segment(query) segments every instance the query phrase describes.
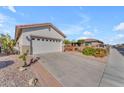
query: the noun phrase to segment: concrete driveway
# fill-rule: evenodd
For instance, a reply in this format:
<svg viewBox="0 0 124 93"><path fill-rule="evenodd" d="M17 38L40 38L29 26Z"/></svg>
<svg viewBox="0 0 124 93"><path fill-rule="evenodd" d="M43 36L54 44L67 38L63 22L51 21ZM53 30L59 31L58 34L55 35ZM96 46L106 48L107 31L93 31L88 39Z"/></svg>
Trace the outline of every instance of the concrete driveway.
<svg viewBox="0 0 124 93"><path fill-rule="evenodd" d="M95 87L99 86L100 81L105 67L105 63L103 63L88 59L84 58L81 56L77 56L72 54L66 53L48 53L50 54L46 54L36 55L39 56L41 58L39 62L55 77L58 81L60 81L63 86L70 87Z"/></svg>

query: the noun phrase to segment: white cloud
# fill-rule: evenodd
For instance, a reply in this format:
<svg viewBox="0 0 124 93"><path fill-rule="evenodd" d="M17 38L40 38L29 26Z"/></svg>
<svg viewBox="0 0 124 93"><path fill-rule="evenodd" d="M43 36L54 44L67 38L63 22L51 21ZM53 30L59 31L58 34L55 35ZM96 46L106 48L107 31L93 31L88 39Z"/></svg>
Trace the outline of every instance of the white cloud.
<svg viewBox="0 0 124 93"><path fill-rule="evenodd" d="M64 27L60 29L69 37L66 38L71 39L73 39L71 40L76 39L77 40L83 38L81 39L90 38L96 38L95 35L98 31L96 28L94 32L94 26L93 28L90 24L90 19L91 21L90 17L85 14L81 13L78 13L77 16L81 19L77 22L79 23L65 24L61 24L60 28L61 27ZM92 29L92 33L91 31Z"/></svg>
<svg viewBox="0 0 124 93"><path fill-rule="evenodd" d="M20 12L19 14L22 16L25 16L25 14Z"/></svg>
<svg viewBox="0 0 124 93"><path fill-rule="evenodd" d="M124 31L124 22L121 23L114 27L114 30L119 31Z"/></svg>
<svg viewBox="0 0 124 93"><path fill-rule="evenodd" d="M0 33L7 34L5 33L9 33L13 38L15 33L15 28L16 20L13 18L4 14L0 13Z"/></svg>
<svg viewBox="0 0 124 93"><path fill-rule="evenodd" d="M84 31L83 34L86 35L92 35L92 32L88 31Z"/></svg>
<svg viewBox="0 0 124 93"><path fill-rule="evenodd" d="M115 44L119 44L124 43L124 32L123 34L124 30L124 22L119 23L118 25L114 26L114 29L112 30L117 31L119 32L116 32L116 35L111 37L111 40L107 40L111 42L109 43Z"/></svg>
<svg viewBox="0 0 124 93"><path fill-rule="evenodd" d="M123 38L124 36L124 34L119 34L118 33L117 38Z"/></svg>
<svg viewBox="0 0 124 93"><path fill-rule="evenodd" d="M82 28L84 27L79 24L75 25L71 24L72 25L66 24L63 25L64 27L62 31L65 31L63 32L67 35L81 35L79 34L83 33L84 28Z"/></svg>
<svg viewBox="0 0 124 93"><path fill-rule="evenodd" d="M81 10L83 10L83 7L81 6L78 8Z"/></svg>
<svg viewBox="0 0 124 93"><path fill-rule="evenodd" d="M89 37L82 37L84 36L78 38L75 40L83 39L87 39Z"/></svg>
<svg viewBox="0 0 124 93"><path fill-rule="evenodd" d="M50 16L50 20L53 21L54 21L55 18L52 16Z"/></svg>
<svg viewBox="0 0 124 93"><path fill-rule="evenodd" d="M99 32L99 30L95 28L94 31L95 33Z"/></svg>
<svg viewBox="0 0 124 93"><path fill-rule="evenodd" d="M7 18L8 17L2 14L0 14L0 23L3 23Z"/></svg>
<svg viewBox="0 0 124 93"><path fill-rule="evenodd" d="M107 42L111 44L120 44L124 43L124 34L118 34L114 36L109 39L108 40Z"/></svg>
<svg viewBox="0 0 124 93"><path fill-rule="evenodd" d="M14 13L16 12L16 10L14 6L8 6L7 8Z"/></svg>
<svg viewBox="0 0 124 93"><path fill-rule="evenodd" d="M62 24L62 27L64 28L61 28L64 33L69 37L77 37L75 36L79 37L77 36L83 36L84 34L83 33L86 29L90 29L90 27L88 23L89 23L90 19L88 16L82 13L80 13L77 15L81 18L80 19L78 23L68 24ZM91 33L86 33L89 34Z"/></svg>
<svg viewBox="0 0 124 93"><path fill-rule="evenodd" d="M4 26L2 25L4 24L0 23L0 27Z"/></svg>
<svg viewBox="0 0 124 93"><path fill-rule="evenodd" d="M81 14L80 12L79 17L81 17L81 19L80 24L84 24L89 22L90 21L90 17L82 13Z"/></svg>

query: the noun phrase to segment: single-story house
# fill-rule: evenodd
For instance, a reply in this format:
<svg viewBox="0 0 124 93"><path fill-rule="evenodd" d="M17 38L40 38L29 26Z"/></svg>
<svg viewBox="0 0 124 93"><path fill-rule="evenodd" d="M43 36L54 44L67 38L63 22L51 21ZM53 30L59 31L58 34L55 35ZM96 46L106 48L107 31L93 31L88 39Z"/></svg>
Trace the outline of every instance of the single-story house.
<svg viewBox="0 0 124 93"><path fill-rule="evenodd" d="M63 42L66 36L56 27L53 24L49 23L43 23L41 24L33 24L21 25L17 25L15 31L15 36L16 42L17 40L16 46L18 49L20 53L24 53L25 52L28 50L31 55L34 54L50 53L51 52L62 52L63 50Z"/></svg>
<svg viewBox="0 0 124 93"><path fill-rule="evenodd" d="M86 46L101 47L104 47L104 43L102 41L95 39L84 39L84 41L83 45Z"/></svg>

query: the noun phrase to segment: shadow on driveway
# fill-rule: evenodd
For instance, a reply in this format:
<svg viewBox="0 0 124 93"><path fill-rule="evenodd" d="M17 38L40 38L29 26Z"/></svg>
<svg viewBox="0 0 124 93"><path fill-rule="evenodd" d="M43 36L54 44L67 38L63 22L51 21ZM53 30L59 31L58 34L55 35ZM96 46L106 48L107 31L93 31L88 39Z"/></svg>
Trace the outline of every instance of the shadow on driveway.
<svg viewBox="0 0 124 93"><path fill-rule="evenodd" d="M13 62L15 61L9 60L7 61L0 61L0 69L7 67L15 63Z"/></svg>

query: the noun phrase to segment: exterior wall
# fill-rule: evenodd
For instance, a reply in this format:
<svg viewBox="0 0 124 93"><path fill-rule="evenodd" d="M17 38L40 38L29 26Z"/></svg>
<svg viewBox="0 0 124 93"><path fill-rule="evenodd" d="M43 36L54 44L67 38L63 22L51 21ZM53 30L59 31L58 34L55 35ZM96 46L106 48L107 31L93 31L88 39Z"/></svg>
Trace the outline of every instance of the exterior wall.
<svg viewBox="0 0 124 93"><path fill-rule="evenodd" d="M92 42L92 46L96 46L100 44L97 42Z"/></svg>
<svg viewBox="0 0 124 93"><path fill-rule="evenodd" d="M92 46L99 47L101 47L99 46L103 44L102 43L96 42L92 42Z"/></svg>
<svg viewBox="0 0 124 93"><path fill-rule="evenodd" d="M82 45L86 46L89 46L100 47L101 44L102 46L102 43L96 42L86 42ZM87 45L87 44L88 44L89 45Z"/></svg>
<svg viewBox="0 0 124 93"><path fill-rule="evenodd" d="M42 27L36 27L38 28L33 28L23 29L22 33L18 41L16 42L19 42L19 47L20 53L23 53L27 51L28 49L30 54L31 53L31 49L30 51L31 45L31 40L30 36L32 35L37 36L41 36L45 37L54 38L61 39L61 43L60 41L59 44L56 42L50 44L50 42L43 42L45 43L41 42L43 43L39 42L32 42L32 49L35 48L35 52L38 53L40 49L41 50L42 49L43 54L44 52L48 52L49 49L49 52L53 52L53 51L55 52L62 51L62 43L64 39L64 37L59 34L59 33L54 30L55 29L50 28L50 32L48 28L42 28L44 27L40 28ZM40 46L37 46L38 45ZM41 47L42 46L44 47ZM46 48L48 49L45 49Z"/></svg>
<svg viewBox="0 0 124 93"><path fill-rule="evenodd" d="M39 27L35 28L23 29L22 33L23 32L22 34L23 36L22 40L23 38L22 42L23 41L22 45L27 45L25 46L30 45L30 43L28 39L27 38L27 37L30 38L30 35L43 36L45 37L56 38L64 40L64 37L62 36L57 32L53 29L51 27L50 32L48 28L42 28L44 27L40 28L42 27Z"/></svg>
<svg viewBox="0 0 124 93"><path fill-rule="evenodd" d="M30 54L30 46L22 46L21 53L26 53L28 49L29 53L27 54Z"/></svg>
<svg viewBox="0 0 124 93"><path fill-rule="evenodd" d="M22 34L16 43L16 47L21 54L22 52L22 44L23 42L22 41L23 37L22 39L23 35Z"/></svg>

